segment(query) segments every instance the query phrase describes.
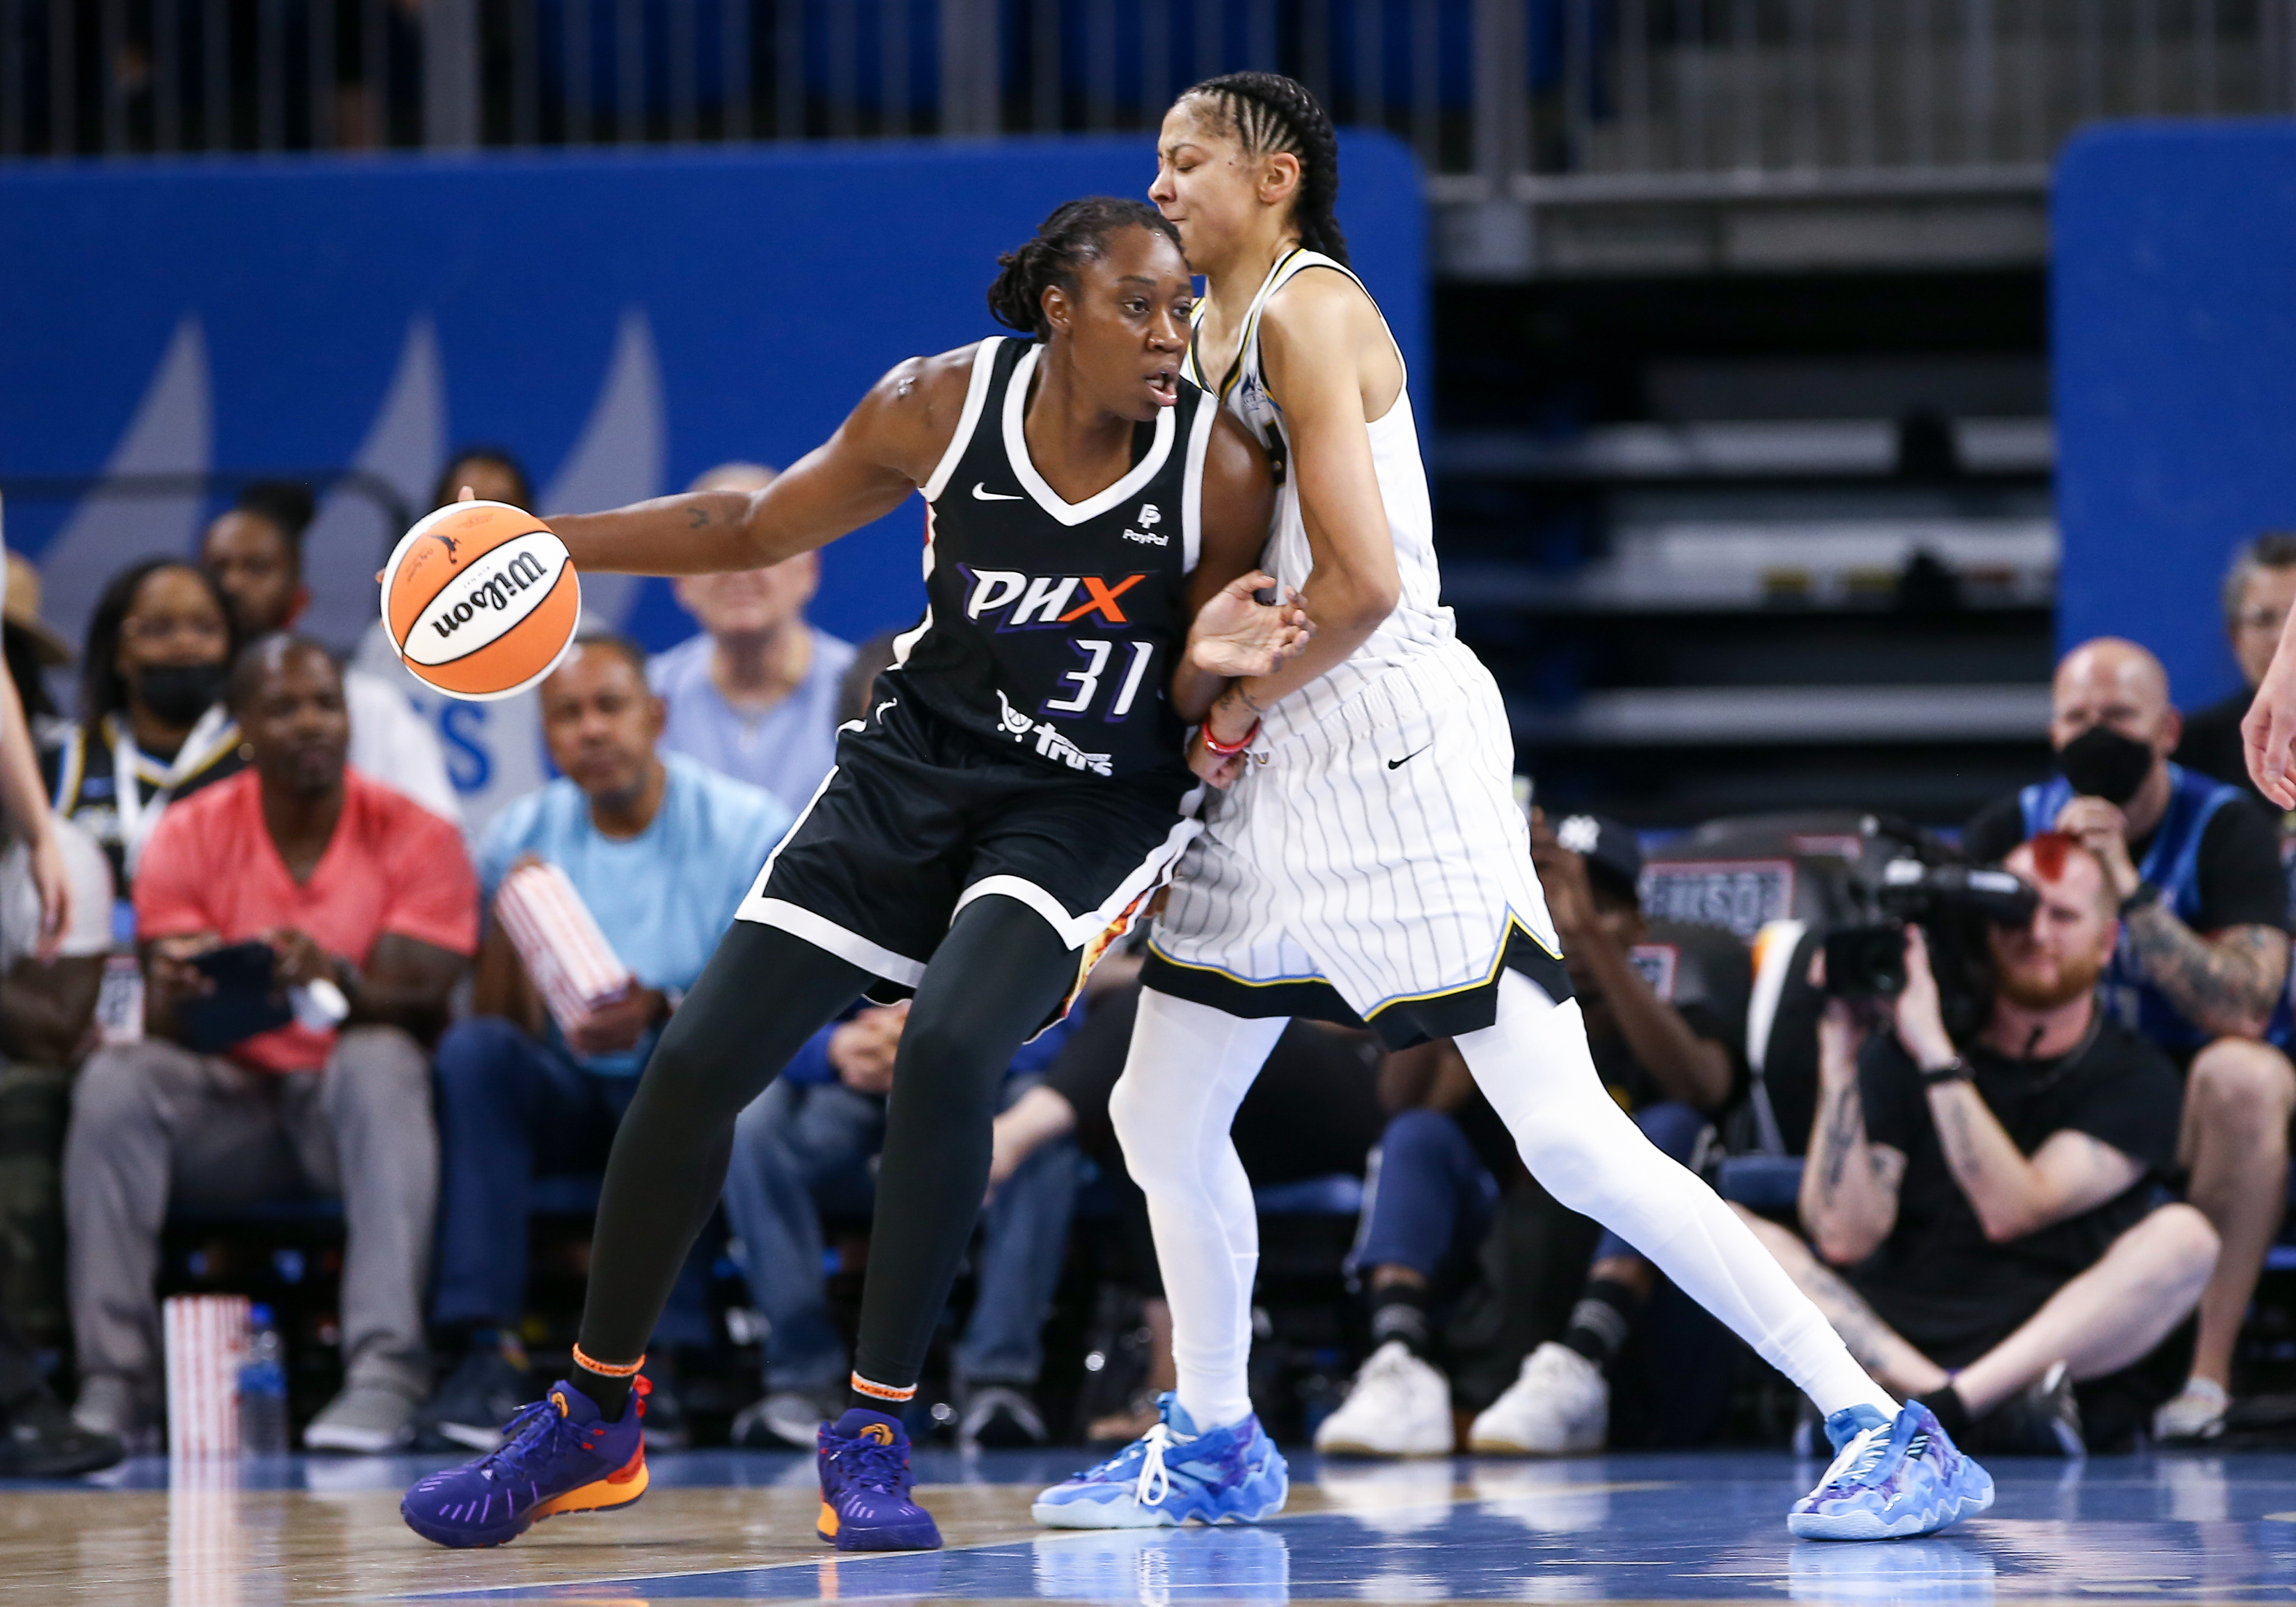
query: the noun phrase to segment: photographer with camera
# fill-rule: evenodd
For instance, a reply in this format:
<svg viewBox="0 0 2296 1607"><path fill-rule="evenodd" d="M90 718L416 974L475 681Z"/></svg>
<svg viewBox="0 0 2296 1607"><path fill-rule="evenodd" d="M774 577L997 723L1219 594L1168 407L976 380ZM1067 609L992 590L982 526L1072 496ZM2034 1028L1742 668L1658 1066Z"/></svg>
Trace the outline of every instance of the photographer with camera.
<svg viewBox="0 0 2296 1607"><path fill-rule="evenodd" d="M1841 996L1839 978L1820 1026L1819 1100L1798 1204L1816 1251L1784 1226L1748 1216L1757 1233L1868 1370L1890 1390L1922 1398L1956 1441L2004 1451L2080 1455L2084 1447L2070 1382L2112 1375L2145 1357L2194 1307L2217 1260L2218 1235L2193 1206L2153 1203L2156 1185L2174 1170L2179 1095L2175 1069L2160 1051L2102 1011L2096 988L2120 935L2103 863L2075 838L2051 832L2013 849L2005 865L2038 894L2026 925L1988 924L1986 941L1997 987L1990 1011L1963 1045L1955 1043L1922 926L1903 929L1903 988L1885 1004Z"/></svg>
<svg viewBox="0 0 2296 1607"><path fill-rule="evenodd" d="M2284 1048L2290 1039L2288 891L2273 821L2241 791L2169 762L2183 729L2161 664L2139 644L2103 637L2078 647L2061 662L2053 686L2052 738L2062 774L1988 807L1967 827L1963 846L1974 862L1997 861L2014 843L2052 829L2076 836L2103 866L2123 932L2103 983L2107 1010L2165 1051L2185 1072L2185 1108L2176 1159L2189 1172L2185 1196L2208 1217L2223 1241L2216 1274L2201 1301L2193 1373L2183 1392L2161 1409L2154 1429L2161 1439L2209 1439L2222 1432L2237 1331L2284 1212L2296 1076Z"/></svg>

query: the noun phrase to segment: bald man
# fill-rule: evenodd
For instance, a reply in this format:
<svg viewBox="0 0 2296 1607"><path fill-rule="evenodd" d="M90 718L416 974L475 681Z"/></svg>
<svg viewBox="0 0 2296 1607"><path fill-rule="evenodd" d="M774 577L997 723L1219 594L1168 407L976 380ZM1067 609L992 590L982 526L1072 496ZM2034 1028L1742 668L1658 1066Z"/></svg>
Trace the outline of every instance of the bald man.
<svg viewBox="0 0 2296 1607"><path fill-rule="evenodd" d="M2161 1439L2212 1439L2222 1431L2236 1332L2284 1208L2296 1073L2288 1058L2289 891L2272 819L2242 791L2170 763L2183 728L2161 662L2138 644L2102 637L2077 647L2060 663L2053 686L2051 736L2061 774L1991 805L1969 824L1963 846L1977 862L1997 861L2030 835L2053 827L2078 837L2103 865L2124 924L2121 942L2102 986L2110 1008L2170 1054L2186 1071L2178 1160L2189 1171L2188 1196L2218 1229L2224 1249L2202 1300L2193 1373L2181 1394L2161 1409L2155 1431Z"/></svg>
<svg viewBox="0 0 2296 1607"><path fill-rule="evenodd" d="M678 602L701 624L701 634L652 659L649 679L668 711L661 747L767 791L794 813L804 810L833 763L840 683L856 653L852 645L812 627L803 614L819 583L819 553L806 553L764 569L680 578L674 583ZM690 489L758 492L775 477L775 470L757 463L732 463L708 471Z"/></svg>

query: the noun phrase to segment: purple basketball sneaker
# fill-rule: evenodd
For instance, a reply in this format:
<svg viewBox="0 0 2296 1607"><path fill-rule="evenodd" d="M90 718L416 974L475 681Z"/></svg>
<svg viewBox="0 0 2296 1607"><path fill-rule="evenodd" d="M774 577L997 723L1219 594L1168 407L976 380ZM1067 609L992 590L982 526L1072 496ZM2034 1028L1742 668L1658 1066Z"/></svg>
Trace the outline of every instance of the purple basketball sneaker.
<svg viewBox="0 0 2296 1607"><path fill-rule="evenodd" d="M933 1518L911 1499L910 1442L898 1420L884 1414L856 1406L817 1431L817 1465L823 1497L816 1536L845 1551L931 1550L940 1548L942 1540Z"/></svg>

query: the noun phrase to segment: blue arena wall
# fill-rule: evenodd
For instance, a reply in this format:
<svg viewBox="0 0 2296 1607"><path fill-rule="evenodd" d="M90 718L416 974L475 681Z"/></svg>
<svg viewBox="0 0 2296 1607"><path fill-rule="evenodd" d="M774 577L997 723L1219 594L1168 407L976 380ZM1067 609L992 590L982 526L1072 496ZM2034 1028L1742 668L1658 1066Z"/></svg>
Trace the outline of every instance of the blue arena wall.
<svg viewBox="0 0 2296 1607"><path fill-rule="evenodd" d="M370 159L18 167L0 176L0 478L192 475L359 464L418 508L451 444L499 442L526 460L547 508L588 508L676 489L709 464L741 457L785 464L823 439L879 373L906 356L952 348L995 331L982 299L996 261L1058 202L1090 193L1142 195L1154 171L1149 137L443 160ZM52 620L76 638L102 578L139 553L187 550L217 497L191 490L130 497L49 496L21 486L8 505L7 542L43 566ZM1419 417L1430 414L1424 209L1410 152L1387 135L1344 134L1341 214L1361 273L1386 309L1410 362ZM853 639L914 618L920 609L921 504L914 502L827 552L816 620ZM371 501L342 493L327 498L309 541L316 634L346 644L373 617L373 570L389 534ZM586 599L656 648L691 633L663 583L596 579Z"/></svg>
<svg viewBox="0 0 2296 1607"><path fill-rule="evenodd" d="M2217 587L2233 549L2266 528L2296 528L2296 122L2116 126L2077 138L2061 161L2054 189L2053 307L2059 506L2064 542L2058 629L2062 646L2109 632L2144 642L2167 663L2177 702L2189 710L2239 685L2222 629Z"/></svg>

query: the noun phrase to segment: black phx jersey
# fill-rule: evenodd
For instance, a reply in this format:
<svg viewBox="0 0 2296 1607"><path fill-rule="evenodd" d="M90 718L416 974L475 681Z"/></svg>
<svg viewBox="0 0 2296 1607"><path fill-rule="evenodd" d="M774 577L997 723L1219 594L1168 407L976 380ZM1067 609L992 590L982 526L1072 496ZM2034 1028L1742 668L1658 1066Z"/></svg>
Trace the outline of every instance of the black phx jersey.
<svg viewBox="0 0 2296 1607"><path fill-rule="evenodd" d="M962 416L950 445L928 484L927 615L898 644L899 690L947 722L1052 767L1106 776L1137 775L1180 764L1184 731L1167 697L1176 654L1185 644L1187 578L1198 558L1202 460L1217 410L1201 390L1182 383L1177 402L1137 432L1149 442L1130 471L1113 485L1078 504L1062 501L1030 463L1021 427L1029 385L1044 348L1023 338L984 340L976 358Z"/></svg>

